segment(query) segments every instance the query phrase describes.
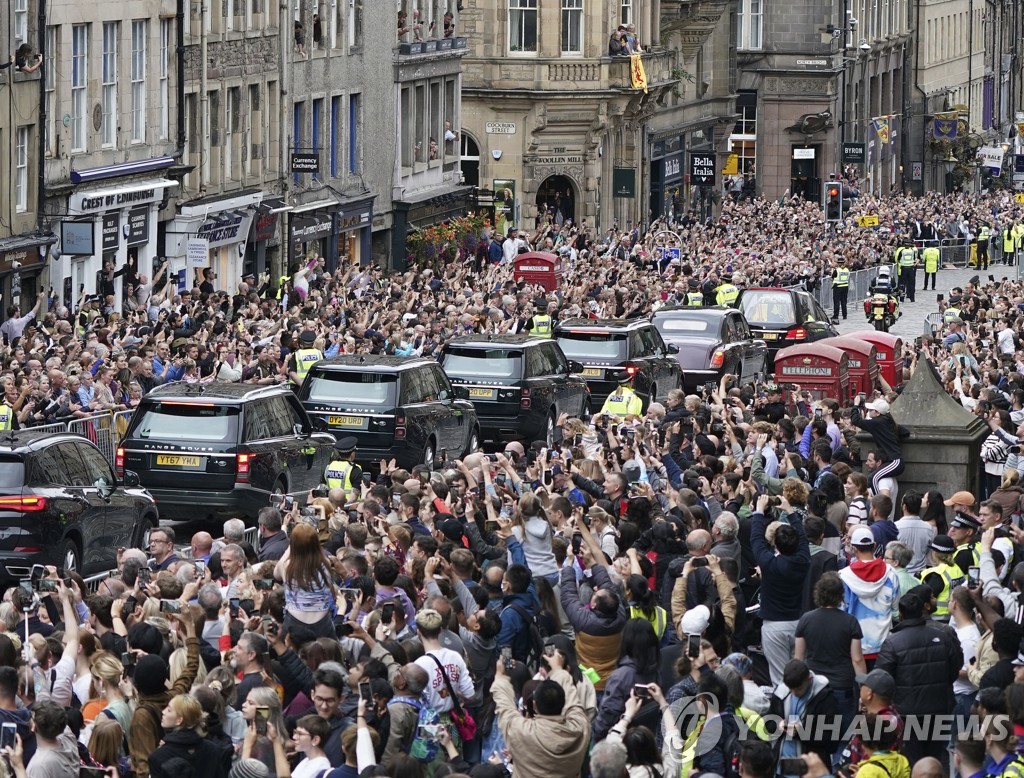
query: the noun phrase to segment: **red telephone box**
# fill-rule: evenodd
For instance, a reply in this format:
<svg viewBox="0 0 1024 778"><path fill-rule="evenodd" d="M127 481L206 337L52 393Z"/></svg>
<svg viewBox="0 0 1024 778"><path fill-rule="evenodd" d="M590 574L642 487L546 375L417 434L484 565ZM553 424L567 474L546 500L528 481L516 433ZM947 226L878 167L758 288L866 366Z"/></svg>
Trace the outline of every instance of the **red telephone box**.
<svg viewBox="0 0 1024 778"><path fill-rule="evenodd" d="M779 384L795 384L799 389L810 392L814 399L832 398L841 401L849 397L850 378L847 353L841 349L828 345L826 340L792 346L781 350L775 356L775 381Z"/></svg>
<svg viewBox="0 0 1024 778"><path fill-rule="evenodd" d="M874 344L876 348L876 358L881 375L893 390L903 385L903 342L901 338L892 334L873 330L863 332L858 332L856 336L867 342Z"/></svg>
<svg viewBox="0 0 1024 778"><path fill-rule="evenodd" d="M850 377L849 394L847 398L836 398L843 404L861 391L870 396L875 387L875 383L879 374L879 367L876 360L876 347L871 343L861 339L856 335L848 335L826 339L822 342L836 347L846 352L848 356L848 365Z"/></svg>
<svg viewBox="0 0 1024 778"><path fill-rule="evenodd" d="M562 261L556 254L545 252L527 252L517 256L514 262L514 279L518 281L522 280L531 284L540 284L547 293L557 290L561 281L564 271Z"/></svg>

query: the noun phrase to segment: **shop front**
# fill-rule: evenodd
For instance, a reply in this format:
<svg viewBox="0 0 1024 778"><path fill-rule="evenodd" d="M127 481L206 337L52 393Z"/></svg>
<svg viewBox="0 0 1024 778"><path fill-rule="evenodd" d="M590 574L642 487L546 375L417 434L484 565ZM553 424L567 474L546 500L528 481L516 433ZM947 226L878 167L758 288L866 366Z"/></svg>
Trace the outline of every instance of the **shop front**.
<svg viewBox="0 0 1024 778"><path fill-rule="evenodd" d="M334 214L330 209L335 203L331 203L315 204L311 207L297 206L289 213L289 258L288 267L284 269L283 275L291 276L312 256L327 257L336 253Z"/></svg>
<svg viewBox="0 0 1024 778"><path fill-rule="evenodd" d="M119 308L123 281L138 274L148 274L152 269L157 252L157 235L158 215L167 190L178 185L168 178L133 183L118 187L73 192L68 198L67 215L61 224L60 253L49 281L55 285L60 281L65 305L75 306L83 288L86 294L95 294L99 292L104 264L108 263L117 271L128 265L129 270L114 279L116 306Z"/></svg>
<svg viewBox="0 0 1024 778"><path fill-rule="evenodd" d="M333 271L338 264L355 263L363 264L370 261L371 249L374 195L363 200L343 204L336 213L337 229L337 254L328 256L328 268ZM331 261L336 255L337 259L335 263Z"/></svg>
<svg viewBox="0 0 1024 778"><path fill-rule="evenodd" d="M460 186L446 191L442 194L425 193L418 197L393 202L393 220L391 258L391 268L401 270L405 268L407 255L406 236L412 231L440 224L450 219L463 216L476 207L472 187Z"/></svg>
<svg viewBox="0 0 1024 778"><path fill-rule="evenodd" d="M278 232L280 214L292 210L281 197L266 198L257 206L243 264L243 274L251 273L258 276L264 273L269 273L274 259L280 251L281 243Z"/></svg>
<svg viewBox="0 0 1024 778"><path fill-rule="evenodd" d="M685 163L683 138L677 134L670 137L653 141L651 145L650 180L650 208L651 218L679 216L682 209L683 197L682 193Z"/></svg>
<svg viewBox="0 0 1024 778"><path fill-rule="evenodd" d="M46 267L47 242L34 237L19 237L0 241L0 290L5 307L8 301L21 305L23 313L35 305L37 294L41 291L46 291L48 287L43 285L53 283L42 277Z"/></svg>
<svg viewBox="0 0 1024 778"><path fill-rule="evenodd" d="M289 214L289 248L290 252L289 275L314 254L325 259L327 269L332 272L340 265L353 261L364 263L369 261L371 249L374 195L362 199L345 202L324 201L303 205L296 205Z"/></svg>

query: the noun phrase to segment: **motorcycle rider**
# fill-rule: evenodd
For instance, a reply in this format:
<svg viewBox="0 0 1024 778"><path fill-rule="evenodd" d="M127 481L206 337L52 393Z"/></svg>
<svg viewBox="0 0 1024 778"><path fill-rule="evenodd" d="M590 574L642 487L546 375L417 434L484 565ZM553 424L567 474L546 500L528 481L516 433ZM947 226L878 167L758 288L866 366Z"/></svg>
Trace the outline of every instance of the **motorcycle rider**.
<svg viewBox="0 0 1024 778"><path fill-rule="evenodd" d="M865 310L868 320L872 320L874 306L881 304L885 306L893 322L900 316L898 296L894 293L894 286L889 266L882 266L879 270L878 274L872 281L869 287L870 297L864 304Z"/></svg>

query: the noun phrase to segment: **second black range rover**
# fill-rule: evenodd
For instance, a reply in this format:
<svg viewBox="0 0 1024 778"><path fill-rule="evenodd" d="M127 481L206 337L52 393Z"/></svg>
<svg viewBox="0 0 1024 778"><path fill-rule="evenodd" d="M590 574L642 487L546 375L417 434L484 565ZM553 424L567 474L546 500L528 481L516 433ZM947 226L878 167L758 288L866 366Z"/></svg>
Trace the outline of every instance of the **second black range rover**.
<svg viewBox="0 0 1024 778"><path fill-rule="evenodd" d="M443 451L449 459L459 458L479 446L480 430L474 405L467 400L458 398L448 378L436 362L425 358L366 355L347 355L319 361L310 369L298 396L308 413L322 420L323 425L338 437L353 436L357 441L357 459L366 466L383 459L395 459L400 467L409 468L421 463L430 464Z"/></svg>
<svg viewBox="0 0 1024 778"><path fill-rule="evenodd" d="M454 385L465 389L476 408L483 436L494 440L517 439L550 441L556 420L563 411L571 416L584 416L589 406L589 393L586 382L578 373L583 369L581 364L568 360L557 343L549 339L525 335L469 335L457 338L445 345L439 357L440 364Z"/></svg>
<svg viewBox="0 0 1024 778"><path fill-rule="evenodd" d="M569 319L560 323L556 332L556 339L566 357L582 364L582 375L586 380L591 392L594 412L599 411L605 400L617 387L616 375L623 370L633 376L633 389L642 398L644 411L652 401L664 402L671 390L682 387L682 373L676 357L678 347L666 345L661 335L648 319L635 318L626 320Z"/></svg>

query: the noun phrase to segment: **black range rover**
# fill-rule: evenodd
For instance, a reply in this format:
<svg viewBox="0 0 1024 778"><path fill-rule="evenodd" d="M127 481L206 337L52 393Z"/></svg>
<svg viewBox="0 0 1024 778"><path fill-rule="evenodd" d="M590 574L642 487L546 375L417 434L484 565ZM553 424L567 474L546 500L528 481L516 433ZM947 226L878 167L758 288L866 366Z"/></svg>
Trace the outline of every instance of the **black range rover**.
<svg viewBox="0 0 1024 778"><path fill-rule="evenodd" d="M589 393L586 382L579 374L584 366L567 358L554 340L524 335L469 335L454 339L444 347L439 357L440 364L454 385L465 388L469 400L475 405L483 436L495 440L513 439L544 440L550 443L555 423L562 412L575 416L584 416L588 409Z"/></svg>
<svg viewBox="0 0 1024 778"><path fill-rule="evenodd" d="M367 355L346 355L318 361L311 369L300 389L299 397L307 412L338 437L354 436L357 441L357 459L365 467L381 460L394 458L400 467L409 468L418 464L430 464L443 452L450 459L458 458L479 447L480 429L473 404L456 396L456 392L437 362L426 358Z"/></svg>
<svg viewBox="0 0 1024 778"><path fill-rule="evenodd" d="M260 509L268 505L270 493L281 493L302 496L320 484L327 465L333 457L334 436L317 430L290 389L283 386L259 386L219 382L205 385L176 383L157 387L143 398L115 455L118 472L134 471L157 501L162 518L184 519L255 517Z"/></svg>
<svg viewBox="0 0 1024 778"><path fill-rule="evenodd" d="M606 399L617 387L616 374L626 370L633 378L632 388L642 398L644 411L651 401L664 402L672 389L683 387L683 376L677 359L678 347L666 344L650 320L638 318L623 320L595 320L579 318L561 321L556 331L557 342L568 359L580 362L583 368L581 375L585 378L590 389L594 412L599 411Z"/></svg>

